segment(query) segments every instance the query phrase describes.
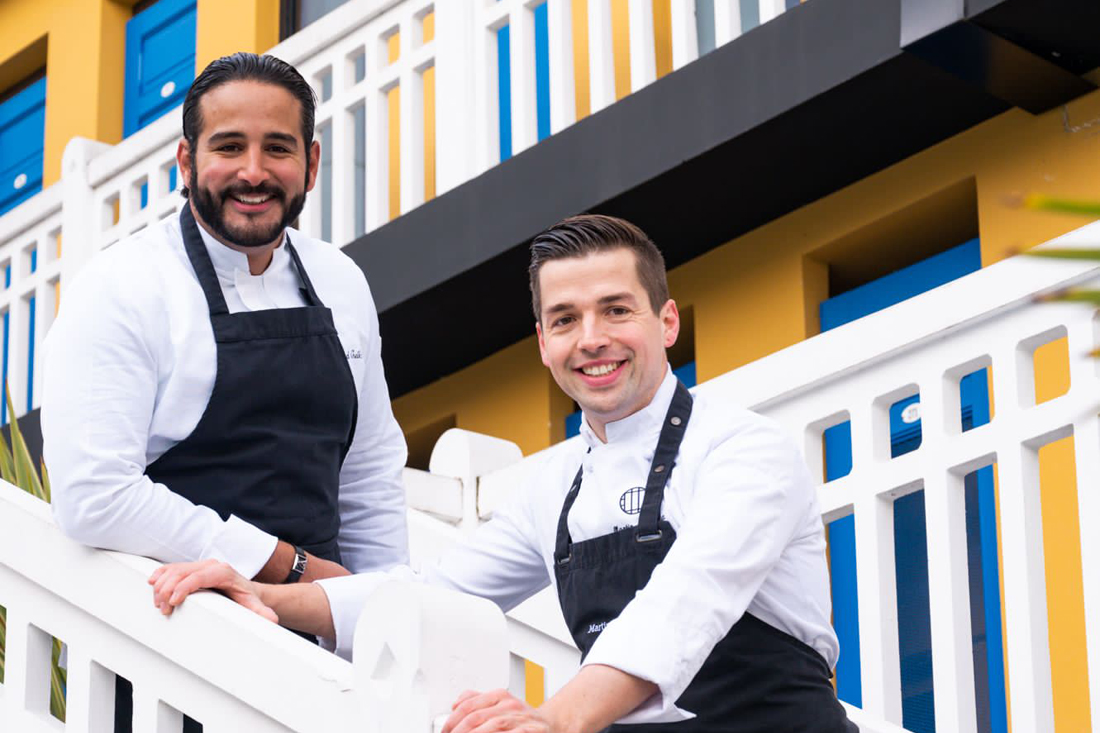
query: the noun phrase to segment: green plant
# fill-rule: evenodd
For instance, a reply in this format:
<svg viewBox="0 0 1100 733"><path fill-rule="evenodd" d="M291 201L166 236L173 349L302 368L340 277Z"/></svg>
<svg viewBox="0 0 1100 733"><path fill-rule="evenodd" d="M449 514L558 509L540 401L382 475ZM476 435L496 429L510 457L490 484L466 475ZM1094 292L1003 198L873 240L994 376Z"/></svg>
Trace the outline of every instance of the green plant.
<svg viewBox="0 0 1100 733"><path fill-rule="evenodd" d="M17 420L11 419L10 424L10 446L0 435L0 478L24 490L47 503L51 500L49 477L44 462L40 463L40 474L35 468L34 463L20 430ZM53 716L64 722L66 715L66 697L67 671L59 665L63 645L57 638L53 638L51 658L51 680L50 711ZM6 636L6 610L0 607L0 682L4 679ZM15 416L14 408L9 390L4 389L8 415Z"/></svg>

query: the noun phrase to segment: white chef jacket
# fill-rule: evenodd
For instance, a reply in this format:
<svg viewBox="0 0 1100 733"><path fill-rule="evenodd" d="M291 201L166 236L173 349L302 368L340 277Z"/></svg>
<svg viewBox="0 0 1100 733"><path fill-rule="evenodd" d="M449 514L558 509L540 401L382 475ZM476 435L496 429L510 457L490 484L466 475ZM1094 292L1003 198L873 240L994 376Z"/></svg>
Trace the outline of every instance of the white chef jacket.
<svg viewBox="0 0 1100 733"><path fill-rule="evenodd" d="M584 664L605 664L657 684L661 692L620 723L674 722L691 716L673 706L714 648L746 611L814 648L833 667L840 649L830 622L831 606L823 528L814 485L802 457L790 438L771 419L698 395L665 491L662 513L678 534L676 541L645 587L599 635ZM641 411L606 426L606 445L583 423L580 438L536 457L505 509L477 531L470 542L447 553L416 577L425 582L492 599L506 611L553 582L556 530L562 506L578 467L584 462L582 487L567 520L574 543L637 525L640 501L630 502L630 491L645 485L663 421L675 391L675 379L670 369L651 403ZM337 652L349 657L356 621L365 598L386 577L411 575L408 569L318 581L328 596L337 635Z"/></svg>
<svg viewBox="0 0 1100 733"><path fill-rule="evenodd" d="M144 475L145 468L195 429L213 391L216 368L216 348L206 300L185 250L178 217L172 216L99 253L68 286L57 318L44 341L43 452L51 476L54 519L68 535L86 544L148 556L166 562L214 558L227 562L247 578L260 571L275 549L277 538L232 515L224 522L213 509L193 503ZM405 441L392 413L381 361L377 313L363 273L339 248L289 229L290 238L322 302L329 307L359 395L357 426L341 471L338 505L341 523L338 539L344 565L353 571L380 569L408 561L404 493L400 475L406 459ZM230 312L304 306L299 277L285 246L278 246L264 274L251 276L246 255L215 240L199 225ZM256 380L279 379L278 373L257 373Z"/></svg>

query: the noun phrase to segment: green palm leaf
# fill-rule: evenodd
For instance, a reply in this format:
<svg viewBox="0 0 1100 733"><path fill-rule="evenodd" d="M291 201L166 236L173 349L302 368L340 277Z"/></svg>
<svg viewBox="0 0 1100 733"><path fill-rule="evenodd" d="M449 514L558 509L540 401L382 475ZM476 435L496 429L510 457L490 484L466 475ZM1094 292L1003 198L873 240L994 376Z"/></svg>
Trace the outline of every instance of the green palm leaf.
<svg viewBox="0 0 1100 733"><path fill-rule="evenodd" d="M1023 200L1024 207L1029 209L1091 217L1100 217L1100 202L1092 201L1068 199L1046 196L1039 194L1029 194Z"/></svg>

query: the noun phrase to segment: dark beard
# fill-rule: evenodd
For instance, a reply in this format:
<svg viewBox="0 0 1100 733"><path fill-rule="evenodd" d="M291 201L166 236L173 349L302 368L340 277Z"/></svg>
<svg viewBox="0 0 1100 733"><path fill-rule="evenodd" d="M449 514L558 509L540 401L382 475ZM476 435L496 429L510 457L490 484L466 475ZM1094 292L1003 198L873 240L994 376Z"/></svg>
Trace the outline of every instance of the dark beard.
<svg viewBox="0 0 1100 733"><path fill-rule="evenodd" d="M209 189L199 188L197 180L197 167L192 167L189 185L191 202L200 218L212 231L217 238L241 247L261 247L277 240L288 226L298 218L304 206L305 191L287 201L285 191L281 188L265 184L256 187L240 186L225 189L217 200ZM254 227L243 229L231 227L227 224L222 213L224 205L231 194L268 194L282 203L284 213L280 221L266 228L258 229Z"/></svg>

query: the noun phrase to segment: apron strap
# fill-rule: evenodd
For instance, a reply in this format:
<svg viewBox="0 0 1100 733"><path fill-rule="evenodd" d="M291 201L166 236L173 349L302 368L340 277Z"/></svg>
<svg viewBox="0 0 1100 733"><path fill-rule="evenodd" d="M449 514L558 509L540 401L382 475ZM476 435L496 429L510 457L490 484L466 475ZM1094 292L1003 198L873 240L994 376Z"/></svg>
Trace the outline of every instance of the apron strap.
<svg viewBox="0 0 1100 733"><path fill-rule="evenodd" d="M296 250L291 243L289 233L286 231L284 243L290 255L302 283L300 290L304 299L308 305L313 306L323 307L324 305L317 294Z"/></svg>
<svg viewBox="0 0 1100 733"><path fill-rule="evenodd" d="M661 537L659 526L663 495L689 420L693 404L693 398L684 384L677 379L675 392L663 423L647 480L644 498L635 537L638 542L654 541ZM571 558L572 541L568 528L568 515L581 487L583 472L583 461L565 499L558 523L554 555L556 565L567 563Z"/></svg>
<svg viewBox="0 0 1100 733"><path fill-rule="evenodd" d="M190 202L186 202L182 209L180 215L181 232L186 251L208 304L209 311L212 316L224 315L229 313L219 281L191 210Z"/></svg>

